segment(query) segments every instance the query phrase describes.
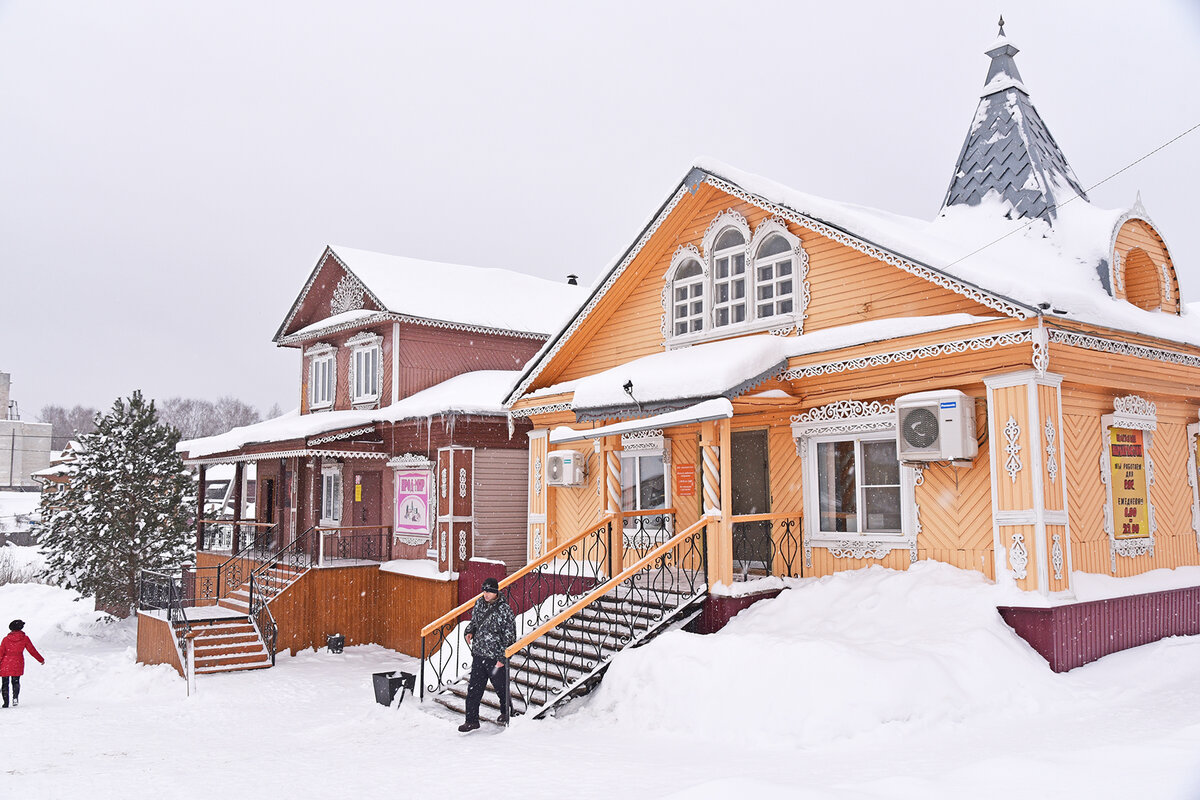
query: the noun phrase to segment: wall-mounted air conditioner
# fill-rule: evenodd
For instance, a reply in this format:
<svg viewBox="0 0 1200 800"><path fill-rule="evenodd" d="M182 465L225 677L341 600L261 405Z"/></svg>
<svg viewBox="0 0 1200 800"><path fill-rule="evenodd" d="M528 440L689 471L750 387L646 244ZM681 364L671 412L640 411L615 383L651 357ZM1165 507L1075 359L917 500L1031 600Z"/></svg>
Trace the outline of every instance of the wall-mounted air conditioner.
<svg viewBox="0 0 1200 800"><path fill-rule="evenodd" d="M947 390L909 394L896 399L898 456L900 461L964 461L973 459L977 455L978 447L975 432L975 404L973 398L957 390Z"/></svg>
<svg viewBox="0 0 1200 800"><path fill-rule="evenodd" d="M558 450L547 453L547 485L561 487L577 487L583 485L586 475L586 454L571 450Z"/></svg>

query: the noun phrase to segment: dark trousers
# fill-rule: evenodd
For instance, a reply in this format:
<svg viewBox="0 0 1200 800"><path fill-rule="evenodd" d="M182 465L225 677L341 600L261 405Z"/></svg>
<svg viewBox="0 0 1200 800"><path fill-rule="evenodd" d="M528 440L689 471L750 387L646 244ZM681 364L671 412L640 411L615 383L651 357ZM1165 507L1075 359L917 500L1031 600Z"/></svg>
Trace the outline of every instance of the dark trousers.
<svg viewBox="0 0 1200 800"><path fill-rule="evenodd" d="M3 699L3 706L9 706L10 700L10 680L12 685L12 697L14 701L19 697L20 689L20 676L3 676L0 680L0 693Z"/></svg>
<svg viewBox="0 0 1200 800"><path fill-rule="evenodd" d="M478 723L480 704L489 681L499 697L503 714L507 715L510 704L508 689L507 666L497 667L497 659L488 657L474 656L466 700L466 721Z"/></svg>

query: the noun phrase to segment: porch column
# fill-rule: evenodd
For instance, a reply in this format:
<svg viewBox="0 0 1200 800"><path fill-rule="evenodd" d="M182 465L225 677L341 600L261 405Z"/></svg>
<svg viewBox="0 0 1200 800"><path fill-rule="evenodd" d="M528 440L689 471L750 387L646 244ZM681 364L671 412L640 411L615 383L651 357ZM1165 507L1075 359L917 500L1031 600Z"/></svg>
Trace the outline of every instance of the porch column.
<svg viewBox="0 0 1200 800"><path fill-rule="evenodd" d="M720 517L719 524L710 530L707 540L707 553L709 580L710 584L721 583L732 584L732 526L724 510L731 506L731 488L723 478L729 474L729 426L726 420L702 422L700 446L702 465L702 514Z"/></svg>
<svg viewBox="0 0 1200 800"><path fill-rule="evenodd" d="M240 552L241 547L241 529L239 522L242 516L244 462L239 461L235 465L235 470L233 492L233 524L232 553Z"/></svg>
<svg viewBox="0 0 1200 800"><path fill-rule="evenodd" d="M200 464L198 472L198 488L196 512L196 552L202 552L204 543L203 538L204 538L203 511L206 492L206 465Z"/></svg>
<svg viewBox="0 0 1200 800"><path fill-rule="evenodd" d="M621 498L621 456L623 447L620 435L604 437L602 449L604 474L604 489L606 500L606 512L615 515L613 523L613 533L610 545L610 553L609 576L614 576L620 573L623 563L624 540Z"/></svg>

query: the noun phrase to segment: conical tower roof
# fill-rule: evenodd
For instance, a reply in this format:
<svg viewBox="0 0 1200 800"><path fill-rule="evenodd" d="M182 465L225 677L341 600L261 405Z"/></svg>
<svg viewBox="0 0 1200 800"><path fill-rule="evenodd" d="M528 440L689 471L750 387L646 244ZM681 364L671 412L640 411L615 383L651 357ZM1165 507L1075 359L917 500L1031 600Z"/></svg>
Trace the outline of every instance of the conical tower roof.
<svg viewBox="0 0 1200 800"><path fill-rule="evenodd" d="M1014 61L1017 49L1005 35L1002 16L998 38L985 53L991 58L983 94L961 152L943 206L978 205L986 194L994 191L1011 204L1017 216L1042 218L1052 225L1058 206L1077 194L1086 201L1086 195L1065 157L1034 106Z"/></svg>

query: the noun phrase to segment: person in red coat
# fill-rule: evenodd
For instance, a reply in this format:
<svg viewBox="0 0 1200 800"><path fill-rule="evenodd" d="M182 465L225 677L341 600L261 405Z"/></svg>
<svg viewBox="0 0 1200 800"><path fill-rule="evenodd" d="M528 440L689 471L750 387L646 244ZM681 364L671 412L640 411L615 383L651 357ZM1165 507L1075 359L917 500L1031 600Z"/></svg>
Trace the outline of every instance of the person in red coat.
<svg viewBox="0 0 1200 800"><path fill-rule="evenodd" d="M10 633L0 641L0 693L3 699L2 708L10 708L10 681L12 688L12 706L17 707L20 690L20 679L24 671L24 651L28 651L39 663L44 664L45 660L36 649L27 635L23 632L24 622L18 619L11 622L9 626Z"/></svg>

